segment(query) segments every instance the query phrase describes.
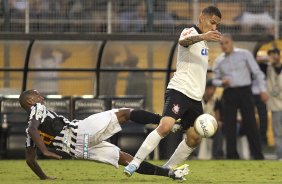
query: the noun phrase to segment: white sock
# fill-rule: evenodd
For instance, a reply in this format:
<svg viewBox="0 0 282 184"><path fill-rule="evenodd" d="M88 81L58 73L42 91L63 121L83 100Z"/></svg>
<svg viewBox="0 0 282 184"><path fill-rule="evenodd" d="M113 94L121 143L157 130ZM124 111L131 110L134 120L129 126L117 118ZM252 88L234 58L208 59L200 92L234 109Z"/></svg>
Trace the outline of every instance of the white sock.
<svg viewBox="0 0 282 184"><path fill-rule="evenodd" d="M165 168L172 168L174 167L181 162L186 160L191 153L192 153L195 148L192 148L187 145L185 141L185 139L183 139L181 143L178 146L173 154L167 162L167 163L162 166Z"/></svg>
<svg viewBox="0 0 282 184"><path fill-rule="evenodd" d="M142 144L135 156L134 158L130 163L130 164L134 164L138 168L140 166L141 162L143 162L146 157L157 147L160 141L163 137L161 137L157 131L156 130L156 129L150 133Z"/></svg>

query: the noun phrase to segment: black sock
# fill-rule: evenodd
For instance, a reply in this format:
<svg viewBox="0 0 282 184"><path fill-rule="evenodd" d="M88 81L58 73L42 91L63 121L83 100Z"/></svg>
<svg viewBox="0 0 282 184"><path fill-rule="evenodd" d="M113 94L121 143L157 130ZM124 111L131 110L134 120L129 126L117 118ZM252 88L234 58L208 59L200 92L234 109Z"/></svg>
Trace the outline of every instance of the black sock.
<svg viewBox="0 0 282 184"><path fill-rule="evenodd" d="M137 170L136 172L140 174L153 175L163 176L167 176L168 178L169 174L169 169L167 168L162 168L154 165L145 161L143 161L140 165L140 166Z"/></svg>
<svg viewBox="0 0 282 184"><path fill-rule="evenodd" d="M156 114L143 110L132 110L130 116L130 120L140 124L159 124L161 117L160 115Z"/></svg>

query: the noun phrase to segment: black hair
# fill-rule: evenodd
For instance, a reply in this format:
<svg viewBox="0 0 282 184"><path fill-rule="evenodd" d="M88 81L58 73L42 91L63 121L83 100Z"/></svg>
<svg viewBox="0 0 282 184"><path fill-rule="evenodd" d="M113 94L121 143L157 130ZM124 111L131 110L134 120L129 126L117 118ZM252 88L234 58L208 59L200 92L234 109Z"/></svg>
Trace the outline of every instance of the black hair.
<svg viewBox="0 0 282 184"><path fill-rule="evenodd" d="M279 55L280 55L280 50L278 48L274 48L267 51L267 53L268 55L276 53Z"/></svg>
<svg viewBox="0 0 282 184"><path fill-rule="evenodd" d="M213 6L209 6L205 8L202 10L203 15L204 14L213 15L219 16L217 17L222 18L221 12L220 11L217 7Z"/></svg>
<svg viewBox="0 0 282 184"><path fill-rule="evenodd" d="M34 89L30 89L32 90L29 90L22 92L19 98L19 102L22 108L24 108L26 111L28 108L28 106L26 101L34 94Z"/></svg>

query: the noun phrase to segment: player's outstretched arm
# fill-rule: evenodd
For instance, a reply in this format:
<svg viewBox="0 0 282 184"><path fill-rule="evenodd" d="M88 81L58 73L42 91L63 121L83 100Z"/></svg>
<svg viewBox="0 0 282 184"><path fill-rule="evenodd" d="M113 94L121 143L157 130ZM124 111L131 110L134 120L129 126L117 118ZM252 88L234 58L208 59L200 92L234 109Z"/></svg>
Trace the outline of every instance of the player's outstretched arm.
<svg viewBox="0 0 282 184"><path fill-rule="evenodd" d="M39 120L31 119L31 123L30 121L28 128L28 133L36 145L40 150L43 154L45 156L51 158L57 159L61 159L62 157L54 153L49 151L40 137L39 130L38 132L38 128L40 124Z"/></svg>
<svg viewBox="0 0 282 184"><path fill-rule="evenodd" d="M56 179L56 177L54 177L46 176L46 175L38 164L36 160L36 148L34 147L27 147L25 152L26 158L26 162L27 164L31 169L41 180L50 179Z"/></svg>
<svg viewBox="0 0 282 184"><path fill-rule="evenodd" d="M207 31L209 32L197 35L190 35L188 31L186 36L184 32L184 36L181 36L178 42L181 46L187 47L196 43L204 40L209 41L220 41L221 37L221 33L218 31Z"/></svg>

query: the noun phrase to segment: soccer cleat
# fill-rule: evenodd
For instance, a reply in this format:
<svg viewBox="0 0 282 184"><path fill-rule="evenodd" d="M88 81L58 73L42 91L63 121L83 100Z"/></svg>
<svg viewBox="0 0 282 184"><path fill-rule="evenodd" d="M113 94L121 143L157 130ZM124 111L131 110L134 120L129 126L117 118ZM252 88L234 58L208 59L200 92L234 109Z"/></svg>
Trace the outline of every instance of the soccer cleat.
<svg viewBox="0 0 282 184"><path fill-rule="evenodd" d="M182 130L181 119L177 119L179 120L176 120L176 122L173 127L171 131L172 133L176 133L177 131Z"/></svg>
<svg viewBox="0 0 282 184"><path fill-rule="evenodd" d="M173 128L171 130L172 133L176 133L177 131L182 130L182 126L179 124L174 124Z"/></svg>
<svg viewBox="0 0 282 184"><path fill-rule="evenodd" d="M169 176L174 180L178 180L183 181L187 180L183 177L187 175L188 175L190 170L189 171L189 166L188 164L184 164L184 165L178 167L172 170L172 174Z"/></svg>
<svg viewBox="0 0 282 184"><path fill-rule="evenodd" d="M129 177L133 175L133 173L137 170L137 166L136 166L133 164L129 164L124 168L123 172L125 175Z"/></svg>

